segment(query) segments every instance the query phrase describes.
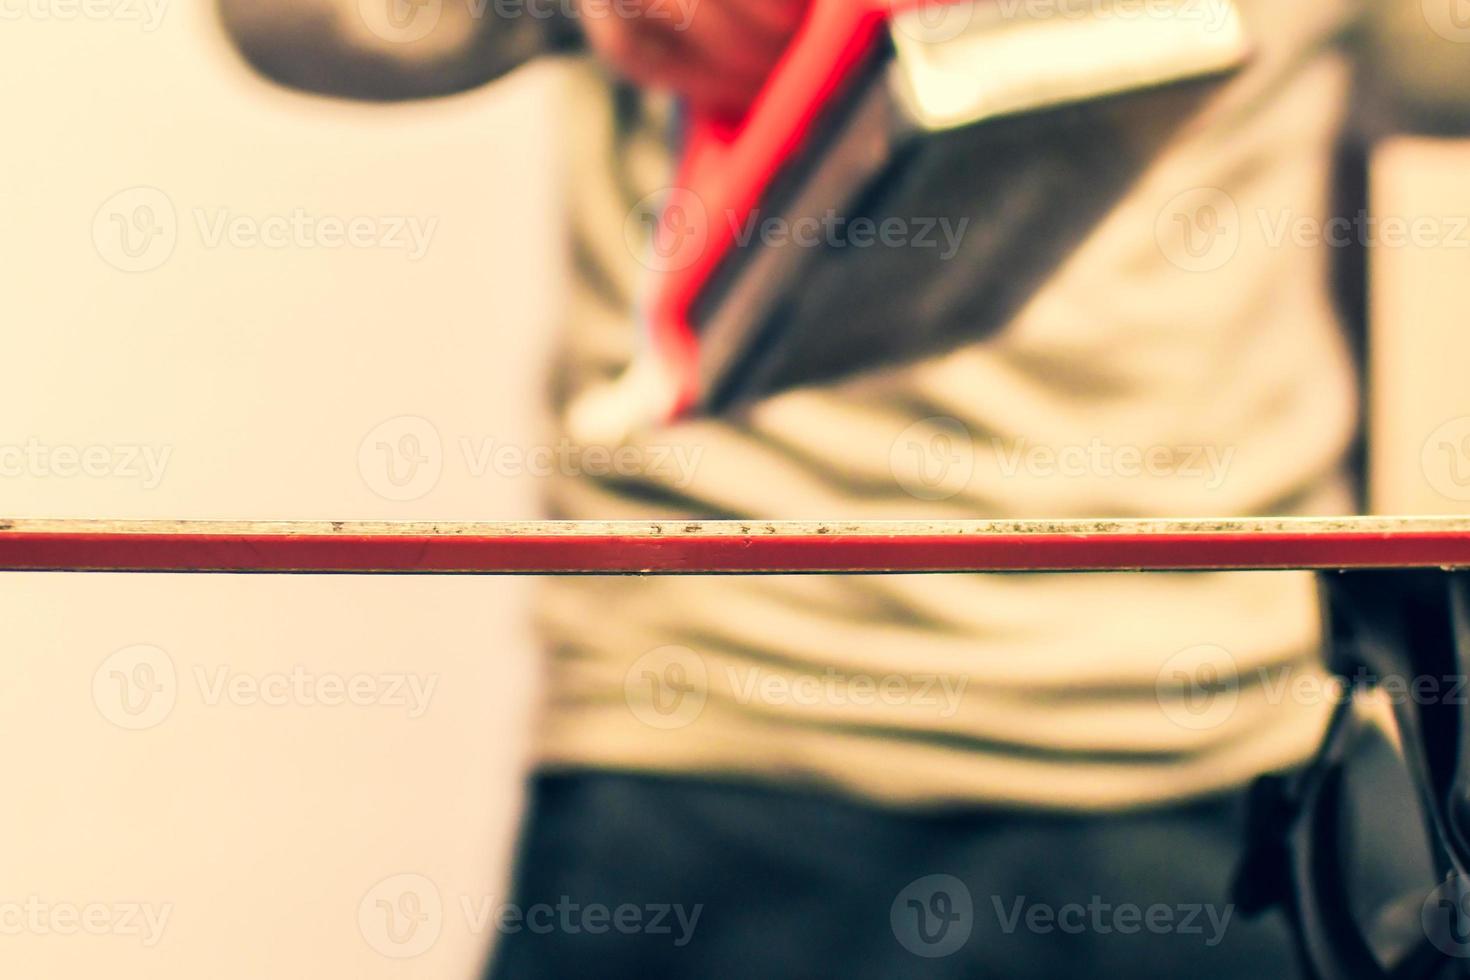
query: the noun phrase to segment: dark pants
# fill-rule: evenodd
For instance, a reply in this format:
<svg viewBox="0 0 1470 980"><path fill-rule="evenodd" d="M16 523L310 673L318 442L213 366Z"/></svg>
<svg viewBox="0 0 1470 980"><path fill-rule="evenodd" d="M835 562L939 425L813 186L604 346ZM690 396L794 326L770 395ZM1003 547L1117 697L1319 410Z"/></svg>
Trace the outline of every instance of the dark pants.
<svg viewBox="0 0 1470 980"><path fill-rule="evenodd" d="M489 975L494 980L537 978L894 978L1271 978L1297 977L1286 926L1278 915L1248 922L1231 906L1227 887L1242 844L1243 799L1235 796L1129 815L1081 816L990 810L925 814L885 810L809 791L590 771L536 778L516 870L511 912L497 920L499 943Z"/></svg>

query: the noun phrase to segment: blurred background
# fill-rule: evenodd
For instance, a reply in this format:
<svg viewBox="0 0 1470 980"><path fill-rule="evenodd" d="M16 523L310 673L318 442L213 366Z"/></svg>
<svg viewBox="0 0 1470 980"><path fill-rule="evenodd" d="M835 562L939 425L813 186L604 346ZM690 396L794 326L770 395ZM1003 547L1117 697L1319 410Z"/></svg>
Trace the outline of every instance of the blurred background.
<svg viewBox="0 0 1470 980"><path fill-rule="evenodd" d="M403 106L354 105L290 93L259 80L230 48L208 3L140 0L91 7L27 0L2 8L0 79L8 96L0 174L0 256L7 367L0 390L0 515L18 517L492 520L534 516L541 375L563 277L555 143L557 68L542 64L465 95ZM536 652L524 621L528 583L496 579L242 578L0 575L0 736L7 800L0 811L0 974L16 977L387 977L472 975L490 944L489 911L503 900L536 678ZM1470 509L1470 340L1461 288L1470 269L1470 230L1368 252L1364 276L1372 383L1370 499L1380 513L1450 513ZM1382 48L1363 178L1377 213L1470 217L1470 143L1461 140L1470 9L1428 1L1385 6ZM376 902L409 891L441 906L398 910L434 923L414 945L377 934ZM1425 51L1456 52L1439 74Z"/></svg>
<svg viewBox="0 0 1470 980"><path fill-rule="evenodd" d="M533 514L536 482L491 450L530 445L561 261L549 124L555 73L538 67L461 97L399 108L350 105L293 94L260 81L229 48L210 3L114 4L103 17L56 5L8 5L0 29L0 82L8 93L0 181L0 256L7 365L0 391L0 512L9 517L515 519ZM491 935L459 910L503 895L536 671L522 616L527 583L500 579L317 579L0 576L0 737L6 801L0 805L0 906L23 916L34 897L48 926L0 923L0 975L17 978L468 976L481 963ZM376 883L406 873L430 878L448 910L441 933L411 962L381 956L358 921ZM390 472L383 448L415 439L423 469ZM84 916L109 925L93 936Z"/></svg>

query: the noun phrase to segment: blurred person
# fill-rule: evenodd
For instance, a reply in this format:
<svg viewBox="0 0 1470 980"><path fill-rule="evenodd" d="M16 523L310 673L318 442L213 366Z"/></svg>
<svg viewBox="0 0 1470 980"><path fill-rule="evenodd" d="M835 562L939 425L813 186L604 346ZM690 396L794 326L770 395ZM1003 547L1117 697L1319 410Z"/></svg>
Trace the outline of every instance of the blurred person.
<svg viewBox="0 0 1470 980"><path fill-rule="evenodd" d="M1281 683L1320 677L1316 595L1307 573L1248 574L657 578L556 578L542 584L538 618L549 649L549 690L511 900L490 977L1289 977L1296 970L1285 923L1235 917L1228 886L1242 837L1241 792L1259 774L1298 767L1316 746L1329 705L1283 695ZM1359 393L1332 292L1330 250L1272 236L1282 221L1327 222L1351 76L1343 44L1361 15L1352 0L1241 0L1256 57L1156 141L1130 184L1002 331L916 362L776 394L735 415L644 427L627 435L638 472L562 474L548 482L547 504L556 519L981 519L1344 514L1357 509L1344 458L1356 435ZM676 100L733 118L749 105L802 19L804 0L643 0L563 18L510 17L444 0L425 36L390 40L371 30L377 0L221 0L226 23L250 63L282 83L325 94L378 100L438 96L490 80L539 52L568 54L563 107L575 270L550 396L559 426L581 396L621 375L636 351L635 310L647 272L624 236L636 203L670 183ZM1218 263L1180 261L1160 230L1182 197L1203 192L1235 209L1230 255ZM1121 148L1161 127L1156 104L1132 94L1110 105L1105 123ZM1140 473L1119 460L1153 451L1170 462ZM1181 235L1216 236L1185 213ZM403 23L414 5L384 0Z"/></svg>

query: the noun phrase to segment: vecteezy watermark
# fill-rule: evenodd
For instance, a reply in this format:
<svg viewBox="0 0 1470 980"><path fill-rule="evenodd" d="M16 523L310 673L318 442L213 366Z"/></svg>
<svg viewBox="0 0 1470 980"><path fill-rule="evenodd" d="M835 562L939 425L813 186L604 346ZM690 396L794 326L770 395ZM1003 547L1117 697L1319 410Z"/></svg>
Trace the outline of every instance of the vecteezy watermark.
<svg viewBox="0 0 1470 980"><path fill-rule="evenodd" d="M991 901L1001 931L1009 936L1020 930L1039 935L1063 934L1068 935L1134 935L1141 934L1198 936L1206 948L1214 948L1223 941L1234 913L1234 906L1205 903L1153 903L1142 905L1130 902L1109 902L1099 895L1093 895L1087 901L1058 904L1031 901L1024 895L1008 901L993 895Z"/></svg>
<svg viewBox="0 0 1470 980"><path fill-rule="evenodd" d="M1257 215L1262 239L1268 247L1275 249L1291 246L1304 249L1321 247L1344 248L1355 246L1371 249L1435 249L1470 250L1470 215L1374 215L1363 209L1354 215L1323 218L1286 209L1277 210L1259 209Z"/></svg>
<svg viewBox="0 0 1470 980"><path fill-rule="evenodd" d="M709 213L701 197L689 189L675 186L650 192L633 205L625 217L623 230L625 244L631 254L648 269L657 273L670 273L687 269L701 258L709 245L710 233Z"/></svg>
<svg viewBox="0 0 1470 980"><path fill-rule="evenodd" d="M1433 489L1448 499L1460 502L1470 502L1470 415L1448 421L1433 432L1422 447L1421 463L1424 474Z"/></svg>
<svg viewBox="0 0 1470 980"><path fill-rule="evenodd" d="M1176 266L1190 272L1212 272L1224 267L1237 255L1246 236L1266 249L1296 248L1304 250L1329 248L1470 250L1470 215L1426 214L1374 214L1364 209L1352 215L1328 216L1305 213L1289 208L1260 208L1244 213L1231 194L1212 186L1189 189L1170 200L1161 211L1156 222L1156 240L1165 257Z"/></svg>
<svg viewBox="0 0 1470 980"><path fill-rule="evenodd" d="M443 22L461 30L465 23L493 18L502 21L528 20L545 21L556 19L570 21L613 17L634 18L667 22L672 30L683 31L688 29L700 0L357 0L360 20L372 34L390 43L407 44L427 39Z"/></svg>
<svg viewBox="0 0 1470 980"><path fill-rule="evenodd" d="M0 899L0 936L73 936L80 935L121 937L138 940L144 948L155 948L161 941L174 909L173 903L160 903L125 901L93 901L81 902L49 900L35 894L19 900Z"/></svg>
<svg viewBox="0 0 1470 980"><path fill-rule="evenodd" d="M445 0L359 0L358 11L363 24L376 36L389 42L407 44L416 42L428 37L438 26L443 16Z"/></svg>
<svg viewBox="0 0 1470 980"><path fill-rule="evenodd" d="M564 894L555 901L524 904L501 901L490 895L461 895L447 908L439 887L423 874L408 873L389 876L373 885L358 902L359 931L370 947L383 956L398 959L418 957L433 947L452 922L449 908L459 912L460 923L469 935L482 936L491 931L503 935L525 932L537 935L561 934L570 935L637 934L666 937L672 946L682 948L691 941L704 910L703 904L647 902L610 905L598 902L583 902Z"/></svg>
<svg viewBox="0 0 1470 980"><path fill-rule="evenodd" d="M554 442L526 445L486 436L460 435L455 441L458 463L471 479L548 479L556 476L631 479L643 477L665 482L677 489L686 489L693 481L704 454L704 446L680 444L627 444L612 446L578 443L564 437ZM386 500L404 502L422 499L436 488L446 467L445 442L436 424L420 416L406 415L389 419L372 428L358 446L358 472L369 489Z"/></svg>
<svg viewBox="0 0 1470 980"><path fill-rule="evenodd" d="M1218 188L1204 187L1188 190L1172 198L1159 213L1155 226L1156 240L1165 258L1180 269L1195 273L1212 272L1222 268L1236 256L1241 242L1241 220L1238 206L1228 193Z"/></svg>
<svg viewBox="0 0 1470 980"><path fill-rule="evenodd" d="M121 271L134 273L151 271L164 265L173 254L178 242L178 216L170 197L155 187L139 186L120 191L102 204L94 215L92 233L95 248L104 261Z"/></svg>
<svg viewBox="0 0 1470 980"><path fill-rule="evenodd" d="M1470 0L1421 0L1421 8L1425 21L1438 36L1452 42L1462 44L1470 44Z"/></svg>
<svg viewBox="0 0 1470 980"><path fill-rule="evenodd" d="M298 206L285 213L261 215L239 213L227 208L194 208L192 212L200 238L206 248L215 249L226 246L238 249L372 249L403 252L409 261L417 262L427 255L439 222L439 218L408 215L317 215Z"/></svg>
<svg viewBox="0 0 1470 980"><path fill-rule="evenodd" d="M883 707L912 709L948 719L958 713L969 682L968 676L932 673L893 673L880 675L827 668L822 673L772 670L760 665L726 665L712 676L723 680L722 694L741 706L813 708ZM666 645L643 654L628 667L624 680L625 701L636 718L653 728L668 730L685 728L699 718L711 693L712 673L704 657L686 646Z"/></svg>
<svg viewBox="0 0 1470 980"><path fill-rule="evenodd" d="M436 425L423 417L403 415L386 420L367 433L358 446L358 472L370 490L387 500L402 502L420 499L428 495L438 484L444 468L443 442Z"/></svg>
<svg viewBox="0 0 1470 980"><path fill-rule="evenodd" d="M970 677L930 673L877 675L841 672L829 667L821 674L778 672L755 666L744 668L726 666L726 680L737 704L746 705L813 707L829 706L834 708L880 706L899 708L916 708L947 719L958 713Z"/></svg>
<svg viewBox="0 0 1470 980"><path fill-rule="evenodd" d="M1025 19L1112 20L1130 22L1149 20L1165 20L1175 23L1198 23L1213 33L1222 29L1235 18L1232 0L989 0L995 7L1000 18L1008 20Z"/></svg>
<svg viewBox="0 0 1470 980"><path fill-rule="evenodd" d="M1470 883L1460 876L1452 874L1428 894L1421 908L1421 922L1425 935L1440 952L1455 958L1470 958Z"/></svg>
<svg viewBox="0 0 1470 980"><path fill-rule="evenodd" d="M358 905L358 930L370 947L383 956L396 959L414 958L425 953L438 941L444 926L443 898L434 882L421 874L397 874L379 881L365 893Z"/></svg>
<svg viewBox="0 0 1470 980"><path fill-rule="evenodd" d="M940 261L949 261L959 254L973 219L967 216L847 216L831 208L819 215L790 217L753 211L744 214L726 208L714 216L724 227L711 226L711 213L701 197L688 188L668 187L645 196L629 211L624 224L624 238L631 255L653 272L672 272L686 269L702 258L716 232L740 250L756 244L772 249L889 250L910 249L932 251Z"/></svg>
<svg viewBox="0 0 1470 980"><path fill-rule="evenodd" d="M1111 445L1096 437L1084 445L1066 445L1058 446L1033 444L1023 437L1010 442L997 438L991 442L1002 475L1010 478L1022 474L1039 478L1108 479L1162 478L1197 480L1208 490L1216 490L1224 484L1235 453L1235 448L1210 445L1157 445L1151 446Z"/></svg>
<svg viewBox="0 0 1470 980"><path fill-rule="evenodd" d="M475 439L461 436L458 445L469 475L479 479L491 474L504 478L548 478L556 476L607 478L631 478L660 475L666 477L675 489L686 489L693 480L704 452L704 446L628 444L613 446L577 443L565 437L554 443L527 446L485 437Z"/></svg>
<svg viewBox="0 0 1470 980"><path fill-rule="evenodd" d="M119 727L135 731L153 728L165 721L176 705L178 694L177 670L171 657L162 649L152 645L140 644L117 650L103 661L94 673L92 683L93 702L103 717Z"/></svg>
<svg viewBox="0 0 1470 980"><path fill-rule="evenodd" d="M709 694L709 672L704 659L690 648L677 645L666 645L647 652L634 661L625 672L624 685L625 702L635 717L650 727L662 730L673 730L686 727L698 719L705 707Z"/></svg>
<svg viewBox="0 0 1470 980"><path fill-rule="evenodd" d="M949 956L963 948L968 941L974 928L974 903L969 889L962 880L950 874L932 874L913 881L900 891L890 906L890 926L895 937L902 947L917 956L931 959Z"/></svg>
<svg viewBox="0 0 1470 980"><path fill-rule="evenodd" d="M192 681L200 704L206 707L264 708L376 708L402 712L411 721L422 717L427 712L441 677L401 672L317 672L298 665L286 671L251 673L238 671L227 665L196 665L184 676ZM92 698L101 716L122 728L137 731L156 727L170 716L180 697L180 674L172 657L159 647L144 644L126 647L108 656L93 673Z"/></svg>
<svg viewBox="0 0 1470 980"><path fill-rule="evenodd" d="M968 427L958 420L950 417L932 417L911 424L902 431L890 446L890 471L898 485L911 496L924 501L934 502L951 499L965 490L975 475L976 459L974 443Z"/></svg>
<svg viewBox="0 0 1470 980"><path fill-rule="evenodd" d="M1379 674L1359 665L1351 674L1329 673L1313 662L1261 665L1243 671L1230 651L1215 644L1200 644L1180 651L1168 659L1157 675L1156 695L1161 709L1173 723L1191 730L1208 730L1226 723L1237 709L1243 691L1249 689L1258 703L1271 708L1287 704L1302 706L1341 706L1364 692L1371 691L1378 701L1389 706L1462 706L1470 704L1470 677L1460 674Z"/></svg>
<svg viewBox="0 0 1470 980"><path fill-rule="evenodd" d="M270 250L377 250L402 253L412 263L426 257L438 228L439 217L358 214L347 216L314 213L301 206L277 213L255 214L237 211L229 207L192 207L186 212L191 220L180 223L179 211L171 197L157 187L139 186L118 192L100 206L93 218L92 237L98 253L108 264L121 271L132 273L152 272L167 263L176 250L182 231L192 229L200 246L205 249Z"/></svg>
<svg viewBox="0 0 1470 980"><path fill-rule="evenodd" d="M942 261L947 261L957 256L972 218L887 216L880 219L865 216L849 217L841 215L834 209L828 209L823 215L792 218L764 215L756 210L742 219L730 212L726 216L735 245L742 249L756 242L771 248L790 248L870 249L874 248L935 250Z"/></svg>
<svg viewBox="0 0 1470 980"><path fill-rule="evenodd" d="M160 27L172 0L0 0L0 21L111 22L138 25L143 32L152 33Z"/></svg>
<svg viewBox="0 0 1470 980"><path fill-rule="evenodd" d="M621 903L614 906L596 902L582 903L562 894L555 903L535 903L527 905L497 901L493 896L462 896L460 902L470 932L477 935L493 930L501 934L528 932L534 934L599 935L611 933L667 936L672 946L682 948L692 940L704 907L702 903L687 905L680 903Z"/></svg>
<svg viewBox="0 0 1470 980"><path fill-rule="evenodd" d="M1237 451L1232 447L1202 444L1114 444L1095 436L1084 443L1035 443L1023 436L1010 439L991 437L987 453L980 453L968 427L955 418L932 417L907 426L890 446L889 466L894 479L905 492L923 501L949 500L968 488L980 469L981 459L990 463L1001 478L1071 479L1086 480L1152 479L1196 482L1209 491L1218 490L1226 481Z"/></svg>
<svg viewBox="0 0 1470 980"><path fill-rule="evenodd" d="M1166 20L1172 23L1197 23L1211 33L1220 31L1233 21L1234 13L1229 0L920 0L894 20L900 31L928 44L953 40L983 17L985 23L1058 20L1077 21L1085 20L1134 22L1146 20Z"/></svg>
<svg viewBox="0 0 1470 980"><path fill-rule="evenodd" d="M136 481L145 490L154 490L162 484L174 447L143 444L46 444L33 436L19 444L0 444L0 479L103 479Z"/></svg>
<svg viewBox="0 0 1470 980"><path fill-rule="evenodd" d="M1156 676L1156 699L1166 717L1181 728L1198 731L1213 729L1227 722L1236 710L1240 695L1239 665L1228 649L1214 644L1199 644L1181 650L1169 657Z"/></svg>
<svg viewBox="0 0 1470 980"><path fill-rule="evenodd" d="M359 672L355 673L315 672L298 665L287 671L253 674L236 671L226 665L211 667L196 665L191 672L205 706L330 708L337 707L399 709L408 719L417 720L427 712L441 676L396 672Z"/></svg>
<svg viewBox="0 0 1470 980"><path fill-rule="evenodd" d="M975 21L977 0L915 0L911 4L895 14L893 21L896 30L902 34L924 43L934 44L952 41L970 28Z"/></svg>
<svg viewBox="0 0 1470 980"><path fill-rule="evenodd" d="M1453 674L1431 675L1376 674L1361 666L1350 676L1323 673L1320 669L1284 665L1274 670L1260 666L1255 673L1265 703L1272 706L1288 703L1303 705L1340 705L1352 700L1358 692L1371 689L1382 702L1395 707L1411 704L1418 706L1463 706L1470 703L1470 677Z"/></svg>

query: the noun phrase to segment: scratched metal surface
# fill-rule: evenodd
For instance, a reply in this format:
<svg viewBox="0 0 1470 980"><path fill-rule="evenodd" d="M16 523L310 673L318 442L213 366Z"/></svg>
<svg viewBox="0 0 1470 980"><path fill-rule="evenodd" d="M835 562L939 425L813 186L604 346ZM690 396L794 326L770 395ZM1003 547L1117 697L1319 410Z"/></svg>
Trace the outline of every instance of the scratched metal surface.
<svg viewBox="0 0 1470 980"><path fill-rule="evenodd" d="M0 569L19 571L123 571L396 574L727 574L1081 571L1147 571L1470 567L1470 518L1262 518L1258 519L878 522L396 522L0 521Z"/></svg>

